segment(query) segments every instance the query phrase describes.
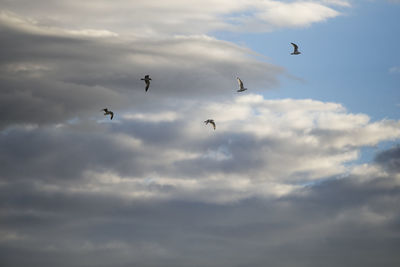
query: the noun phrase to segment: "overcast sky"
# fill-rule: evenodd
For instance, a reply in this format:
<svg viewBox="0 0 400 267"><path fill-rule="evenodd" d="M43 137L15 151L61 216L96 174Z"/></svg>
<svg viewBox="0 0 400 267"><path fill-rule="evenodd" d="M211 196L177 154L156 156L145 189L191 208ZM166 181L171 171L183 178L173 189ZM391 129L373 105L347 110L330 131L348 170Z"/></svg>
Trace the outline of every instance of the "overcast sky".
<svg viewBox="0 0 400 267"><path fill-rule="evenodd" d="M221 266L335 267L400 266L400 228L400 57L398 50L400 31L400 2L395 0L202 0L129 0L68 1L64 0L0 0L0 265L6 267L36 267ZM148 73L152 79L149 91L145 92L142 79ZM248 90L239 94L236 78L240 76ZM290 42L297 43L302 54L293 57ZM112 122L101 110L107 107L115 113ZM202 122L208 119L215 119L216 130Z"/></svg>

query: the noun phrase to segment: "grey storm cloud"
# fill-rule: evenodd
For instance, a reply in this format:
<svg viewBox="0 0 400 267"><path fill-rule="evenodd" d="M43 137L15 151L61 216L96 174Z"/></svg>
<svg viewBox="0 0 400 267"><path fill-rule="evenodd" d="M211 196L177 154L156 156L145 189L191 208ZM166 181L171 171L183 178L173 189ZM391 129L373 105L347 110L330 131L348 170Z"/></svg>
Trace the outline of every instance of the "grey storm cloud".
<svg viewBox="0 0 400 267"><path fill-rule="evenodd" d="M4 266L48 266L52 265L63 266L160 266L263 266L267 265L282 266L336 266L340 265L365 266L397 266L400 262L397 254L398 236L400 229L399 189L398 172L385 177L370 175L359 177L354 175L321 183L300 189L288 196L275 199L252 198L227 204L217 204L192 201L159 201L127 200L115 196L91 193L42 191L31 182L15 183L0 187L2 218L0 222L2 230L0 258ZM387 161L393 160L387 156Z"/></svg>
<svg viewBox="0 0 400 267"><path fill-rule="evenodd" d="M378 154L375 159L376 162L384 166L387 171L396 173L400 172L400 146L393 147L395 148L390 149Z"/></svg>
<svg viewBox="0 0 400 267"><path fill-rule="evenodd" d="M123 161L138 157L133 151L128 151L111 140L106 136L101 134L97 134L93 131L89 134L84 134L72 131L67 132L47 129L27 131L23 131L16 129L9 129L1 134L0 139L1 148L0 159L4 163L1 174L2 180L32 179L38 181L42 180L73 179L77 179L81 176L81 172L89 168L94 169L104 170L104 167L109 169L113 166L122 170L124 165L130 169L133 167L131 161L128 163Z"/></svg>

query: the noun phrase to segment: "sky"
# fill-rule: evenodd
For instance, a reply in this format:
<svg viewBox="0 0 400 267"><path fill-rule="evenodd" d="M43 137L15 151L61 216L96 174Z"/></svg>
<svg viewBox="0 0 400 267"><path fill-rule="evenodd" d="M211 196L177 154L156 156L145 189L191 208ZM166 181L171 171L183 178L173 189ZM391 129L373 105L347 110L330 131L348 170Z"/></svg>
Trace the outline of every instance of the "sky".
<svg viewBox="0 0 400 267"><path fill-rule="evenodd" d="M394 0L204 0L132 1L0 0L0 194L0 265L7 267L32 266L42 267L209 266L271 266L284 267L355 266L400 266L400 144L400 56L397 50L400 33L400 1ZM247 91L238 94L236 77L242 78ZM149 91L145 92L143 78L148 73L152 79ZM103 115L103 107L114 111L113 121ZM302 54L293 56L291 42L297 43ZM214 118L216 130L203 122Z"/></svg>

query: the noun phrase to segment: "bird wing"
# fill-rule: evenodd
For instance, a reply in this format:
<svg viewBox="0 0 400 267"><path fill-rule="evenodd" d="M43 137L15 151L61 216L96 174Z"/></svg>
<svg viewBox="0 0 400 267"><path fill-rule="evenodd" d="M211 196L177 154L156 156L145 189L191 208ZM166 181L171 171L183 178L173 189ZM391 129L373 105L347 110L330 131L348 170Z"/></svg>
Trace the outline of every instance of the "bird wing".
<svg viewBox="0 0 400 267"><path fill-rule="evenodd" d="M111 118L110 118L112 121L114 114L114 113L110 111Z"/></svg>
<svg viewBox="0 0 400 267"><path fill-rule="evenodd" d="M216 129L216 125L214 121L210 121L210 122L213 126L214 130Z"/></svg>
<svg viewBox="0 0 400 267"><path fill-rule="evenodd" d="M299 50L298 49L298 46L294 43L290 43L293 45L295 51Z"/></svg>
<svg viewBox="0 0 400 267"><path fill-rule="evenodd" d="M244 85L243 87L243 83L240 78L237 78L239 85L240 89L243 89Z"/></svg>

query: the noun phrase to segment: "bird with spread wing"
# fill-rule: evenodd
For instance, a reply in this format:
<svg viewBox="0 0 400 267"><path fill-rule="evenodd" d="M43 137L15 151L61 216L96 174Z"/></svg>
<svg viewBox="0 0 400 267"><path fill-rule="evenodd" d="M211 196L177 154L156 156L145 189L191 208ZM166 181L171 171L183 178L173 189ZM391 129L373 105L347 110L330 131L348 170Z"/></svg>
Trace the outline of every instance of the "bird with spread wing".
<svg viewBox="0 0 400 267"><path fill-rule="evenodd" d="M214 130L216 129L216 125L213 119L209 119L203 122L207 125L209 123L213 126Z"/></svg>
<svg viewBox="0 0 400 267"><path fill-rule="evenodd" d="M152 80L149 76L150 75L145 75L145 77L140 79L144 81L145 81L145 86L146 84L145 91L146 92L147 92L149 88L150 84L151 79Z"/></svg>
<svg viewBox="0 0 400 267"><path fill-rule="evenodd" d="M298 51L298 45L294 44L296 43L291 43L294 48L294 51L290 54L293 55L298 55L302 53Z"/></svg>
<svg viewBox="0 0 400 267"><path fill-rule="evenodd" d="M110 115L110 119L112 120L114 115L114 113L106 108L102 109L103 112L104 110L104 115L107 116L105 115Z"/></svg>
<svg viewBox="0 0 400 267"><path fill-rule="evenodd" d="M239 77L237 77L237 79L239 86L239 90L236 91L238 92L242 92L247 90L247 88L244 88L244 87L243 83Z"/></svg>

